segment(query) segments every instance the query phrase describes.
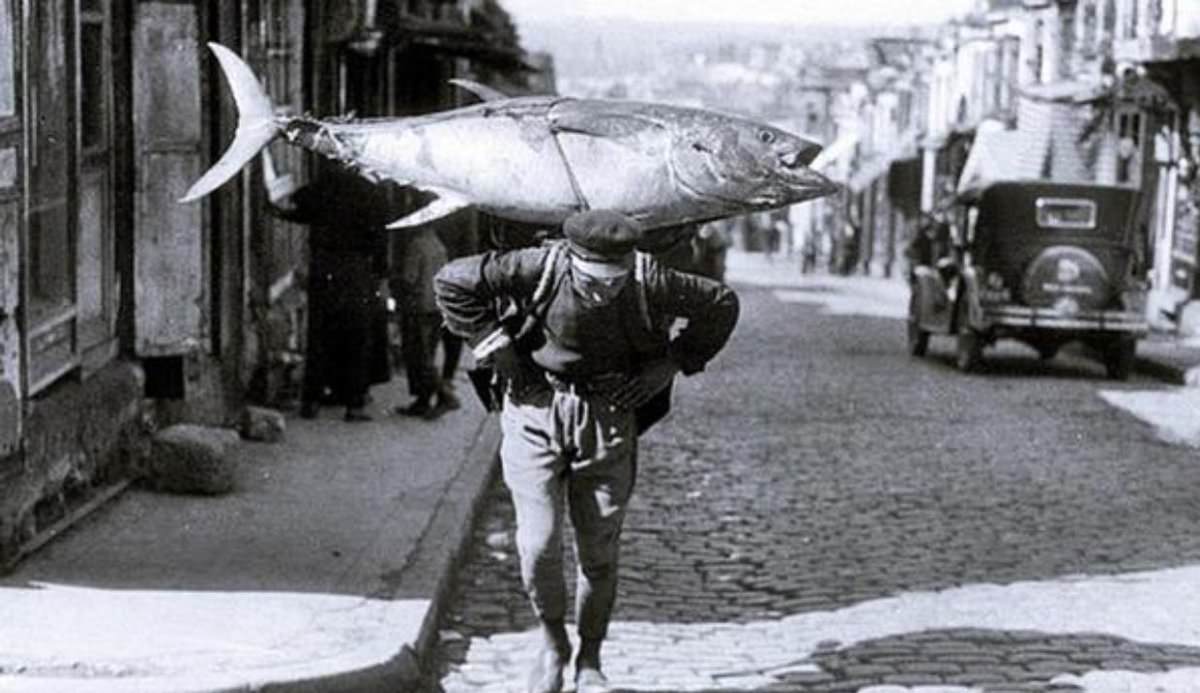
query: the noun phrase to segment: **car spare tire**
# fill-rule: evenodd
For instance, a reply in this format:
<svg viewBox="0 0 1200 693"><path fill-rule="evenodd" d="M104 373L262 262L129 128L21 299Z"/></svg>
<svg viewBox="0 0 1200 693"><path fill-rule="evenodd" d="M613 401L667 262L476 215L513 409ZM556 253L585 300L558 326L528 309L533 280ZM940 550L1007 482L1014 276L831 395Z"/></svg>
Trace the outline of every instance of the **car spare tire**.
<svg viewBox="0 0 1200 693"><path fill-rule="evenodd" d="M1073 246L1052 246L1039 253L1025 272L1022 287L1022 296L1028 306L1048 308L1072 304L1080 310L1096 310L1106 308L1113 296L1113 290L1108 273L1099 259L1089 251Z"/></svg>

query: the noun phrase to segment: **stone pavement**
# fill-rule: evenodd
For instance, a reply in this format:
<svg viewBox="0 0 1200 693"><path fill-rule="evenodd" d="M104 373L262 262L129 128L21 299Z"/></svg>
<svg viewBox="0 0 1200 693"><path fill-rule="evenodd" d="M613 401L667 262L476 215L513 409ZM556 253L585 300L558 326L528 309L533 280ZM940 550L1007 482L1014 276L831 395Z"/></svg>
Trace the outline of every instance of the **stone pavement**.
<svg viewBox="0 0 1200 693"><path fill-rule="evenodd" d="M667 623L619 621L613 625L605 651L608 674L620 691L858 691L862 693L902 693L910 691L1013 693L1088 691L1190 693L1200 690L1200 646L1178 644L1198 642L1200 631L1200 567L996 585L980 584L865 601L843 609L814 611L744 623ZM442 682L445 693L521 693L521 684L510 673L527 671L540 641L534 631L475 638L463 663Z"/></svg>
<svg viewBox="0 0 1200 693"><path fill-rule="evenodd" d="M619 691L787 691L793 693L1020 693L1200 691L1199 541L1190 491L1198 475L1194 451L1158 444L1148 430L1100 401L1104 390L1131 396L1200 395L1200 389L1174 388L1138 374L1127 383L1112 383L1095 363L1068 353L1046 364L1015 343L995 348L990 373L963 376L949 363L948 344L939 342L929 359L911 359L903 349L903 283L864 278L798 277L759 264L729 273L743 297L743 319L729 349L700 377L679 382L675 416L644 438L639 484L623 539L621 596L604 667ZM512 544L513 510L496 484L439 635L443 693L517 693L539 641L518 583ZM764 290L747 287L747 276L766 285Z"/></svg>
<svg viewBox="0 0 1200 693"><path fill-rule="evenodd" d="M28 559L0 582L0 691L84 692L262 690L393 691L419 676L417 656L434 635L435 614L476 504L492 475L499 428L461 386L465 407L432 423L387 413L408 400L401 381L373 388L375 421L352 424L341 421L341 408L328 408L312 422L289 416L284 440L277 444L241 442L236 491L223 497L185 497L133 489Z"/></svg>

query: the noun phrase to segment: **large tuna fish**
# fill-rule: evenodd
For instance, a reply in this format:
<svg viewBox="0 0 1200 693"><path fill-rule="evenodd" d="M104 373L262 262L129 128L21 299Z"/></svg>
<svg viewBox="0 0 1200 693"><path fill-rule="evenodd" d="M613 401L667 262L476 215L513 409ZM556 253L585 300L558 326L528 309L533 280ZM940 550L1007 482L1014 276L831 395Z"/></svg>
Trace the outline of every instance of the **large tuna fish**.
<svg viewBox="0 0 1200 693"><path fill-rule="evenodd" d="M807 166L822 149L819 145L765 124L704 110L638 102L565 98L552 96L508 98L484 86L460 80L455 82L484 99L482 104L416 117L357 120L330 120L278 115L252 71L235 53L217 44L209 44L224 71L240 114L235 139L221 159L194 184L181 201L197 200L226 182L270 142L278 137L350 166L371 180L389 179L436 195L431 203L392 224L392 228L421 224L470 206L516 221L555 226L582 207L614 209L640 220L646 228L709 220L784 206L830 194L838 187Z"/></svg>

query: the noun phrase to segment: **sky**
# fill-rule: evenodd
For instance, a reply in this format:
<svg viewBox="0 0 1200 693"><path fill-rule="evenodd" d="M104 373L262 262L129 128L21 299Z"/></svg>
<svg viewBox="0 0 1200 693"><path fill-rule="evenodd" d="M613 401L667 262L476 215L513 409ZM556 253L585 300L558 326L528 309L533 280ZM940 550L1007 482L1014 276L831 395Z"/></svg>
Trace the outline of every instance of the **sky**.
<svg viewBox="0 0 1200 693"><path fill-rule="evenodd" d="M708 22L856 24L902 23L934 21L961 14L972 4L971 0L499 0L518 23L575 17Z"/></svg>

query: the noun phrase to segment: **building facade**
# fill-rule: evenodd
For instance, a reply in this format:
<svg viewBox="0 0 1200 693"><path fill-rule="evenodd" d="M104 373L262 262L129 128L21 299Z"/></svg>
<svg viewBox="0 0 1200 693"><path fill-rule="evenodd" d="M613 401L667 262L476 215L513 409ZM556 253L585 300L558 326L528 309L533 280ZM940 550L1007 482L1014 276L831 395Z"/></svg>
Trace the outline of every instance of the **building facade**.
<svg viewBox="0 0 1200 693"><path fill-rule="evenodd" d="M1157 204L1150 242L1154 253L1151 274L1152 291L1149 307L1151 318L1194 335L1200 333L1200 242L1200 186L1196 173L1200 152L1200 4L1189 0L1115 0L1113 56L1117 71L1136 80L1149 81L1166 91L1172 111L1148 130L1145 138L1153 143L1152 158L1161 180L1155 191Z"/></svg>
<svg viewBox="0 0 1200 693"><path fill-rule="evenodd" d="M846 217L863 234L859 270L887 274L892 246L911 230L895 233L884 206L904 207L915 194L919 210L929 212L947 206L962 186L978 183L981 176L1097 183L1132 187L1143 191L1135 222L1141 232L1141 267L1150 289L1147 316L1162 327L1179 327L1185 312L1198 313L1197 232L1196 133L1200 131L1200 4L1183 0L979 0L971 14L940 26L935 36L912 53L918 62L913 72L927 77L909 84L886 80L888 59L875 59L868 76L866 97L855 97L850 89L841 98L855 101L857 153L845 176L850 192ZM897 131L898 95L911 101L921 121L914 130L920 161L919 184L908 184L889 174L891 194L881 196L875 186L886 168L907 158L905 133ZM879 243L883 226L888 242Z"/></svg>
<svg viewBox="0 0 1200 693"><path fill-rule="evenodd" d="M443 109L463 102L445 81L454 76L521 85L530 73L507 15L491 0L0 0L0 566L12 563L96 501L120 491L138 473L147 434L179 421L227 425L247 400L274 403L287 399L289 372L303 349L307 232L270 215L259 162L201 202L180 205L177 200L232 140L238 119L222 77L205 46L215 40L245 57L281 111L318 114L401 115ZM315 166L299 149L271 144L274 174L301 183Z"/></svg>

